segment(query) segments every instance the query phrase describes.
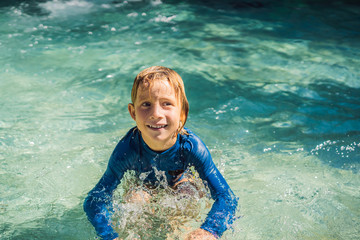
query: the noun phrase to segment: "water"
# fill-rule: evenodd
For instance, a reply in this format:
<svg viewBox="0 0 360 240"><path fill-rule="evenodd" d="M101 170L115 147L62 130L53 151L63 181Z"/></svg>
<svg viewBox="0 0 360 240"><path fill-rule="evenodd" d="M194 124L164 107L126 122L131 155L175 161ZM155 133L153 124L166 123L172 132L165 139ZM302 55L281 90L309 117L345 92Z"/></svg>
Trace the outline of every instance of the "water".
<svg viewBox="0 0 360 240"><path fill-rule="evenodd" d="M0 11L0 239L96 239L95 233L82 210L83 199L103 173L110 155L117 142L134 124L127 111L132 81L139 70L152 65L162 65L175 69L184 79L190 106L190 113L187 126L200 135L211 151L215 162L240 200L242 218L235 222L234 230L225 232L223 239L360 239L360 193L359 189L360 143L360 6L353 1L267 1L231 1L219 3L215 1L151 1L30 0L26 1L1 1Z"/></svg>

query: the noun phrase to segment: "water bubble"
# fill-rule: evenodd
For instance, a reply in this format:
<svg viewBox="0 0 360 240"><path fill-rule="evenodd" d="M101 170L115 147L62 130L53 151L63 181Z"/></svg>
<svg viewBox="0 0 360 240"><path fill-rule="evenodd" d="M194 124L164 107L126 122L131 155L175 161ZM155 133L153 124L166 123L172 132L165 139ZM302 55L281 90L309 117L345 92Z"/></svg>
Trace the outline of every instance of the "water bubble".
<svg viewBox="0 0 360 240"><path fill-rule="evenodd" d="M126 16L131 17L137 17L138 15L138 13L136 12L132 12L134 13L130 13Z"/></svg>

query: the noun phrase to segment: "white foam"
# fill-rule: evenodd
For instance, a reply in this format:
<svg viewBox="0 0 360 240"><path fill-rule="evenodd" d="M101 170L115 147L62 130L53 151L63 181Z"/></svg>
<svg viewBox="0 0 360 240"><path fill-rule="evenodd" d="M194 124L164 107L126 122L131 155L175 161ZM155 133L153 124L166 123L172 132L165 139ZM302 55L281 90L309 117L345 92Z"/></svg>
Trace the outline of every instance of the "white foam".
<svg viewBox="0 0 360 240"><path fill-rule="evenodd" d="M95 10L94 5L93 3L82 0L73 0L67 1L57 0L54 0L43 3L41 3L38 5L46 11L49 12L51 17L57 17L72 16L82 14L87 14Z"/></svg>

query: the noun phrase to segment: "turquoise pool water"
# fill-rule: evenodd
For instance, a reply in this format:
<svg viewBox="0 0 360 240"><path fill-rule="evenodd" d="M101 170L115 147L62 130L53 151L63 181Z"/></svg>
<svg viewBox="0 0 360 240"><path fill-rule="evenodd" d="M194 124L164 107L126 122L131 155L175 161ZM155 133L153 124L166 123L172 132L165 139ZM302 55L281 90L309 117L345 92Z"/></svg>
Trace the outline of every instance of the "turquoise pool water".
<svg viewBox="0 0 360 240"><path fill-rule="evenodd" d="M132 81L139 70L152 65L162 65L175 69L184 79L190 106L190 113L187 126L200 135L211 151L215 162L240 200L240 220L236 221L233 231L227 231L222 239L287 239L360 239L360 6L353 1L334 1L330 4L320 1L232 1L219 3L215 1L151 1L30 0L26 1L1 1L0 9L0 239L96 239L95 232L82 211L82 202L87 193L96 183L105 169L110 155L117 142L134 124L127 111ZM155 235L147 239L162 239Z"/></svg>

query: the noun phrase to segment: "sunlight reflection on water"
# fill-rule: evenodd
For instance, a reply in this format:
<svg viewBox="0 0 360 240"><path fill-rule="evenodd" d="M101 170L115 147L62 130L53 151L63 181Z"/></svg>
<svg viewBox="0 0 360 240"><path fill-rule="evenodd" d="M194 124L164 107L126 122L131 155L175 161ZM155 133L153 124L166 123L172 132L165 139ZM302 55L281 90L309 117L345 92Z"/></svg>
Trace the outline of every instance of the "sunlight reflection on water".
<svg viewBox="0 0 360 240"><path fill-rule="evenodd" d="M360 226L359 197L360 122L359 21L355 21L360 11L358 6L343 2L309 5L305 0L290 4L271 1L260 1L255 7L246 1L240 3L211 1L205 5L200 1L116 1L54 0L46 1L2 2L0 6L0 93L0 214L0 239L26 238L43 239L95 239L95 234L82 211L82 203L87 192L93 187L104 171L114 146L134 123L126 111L133 79L145 66L163 65L176 69L184 79L190 106L190 114L187 126L197 133L208 146L218 167L240 200L242 218L235 223L234 230L226 232L223 239L358 239ZM206 204L201 202L199 218L193 224L199 224L206 213ZM162 203L169 208L174 206L165 201L175 201L172 197L165 197ZM137 226L125 230L125 235L135 234ZM167 233L156 233L154 228L150 238ZM131 206L123 206L118 198L119 206L131 211ZM165 216L166 206L158 216ZM179 207L187 206L180 202Z"/></svg>

